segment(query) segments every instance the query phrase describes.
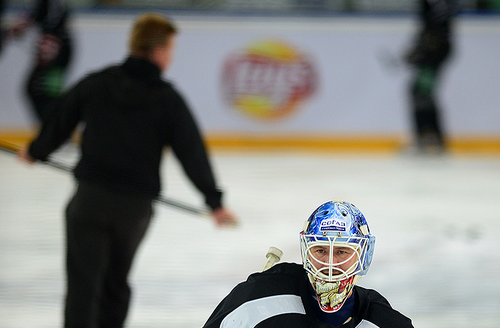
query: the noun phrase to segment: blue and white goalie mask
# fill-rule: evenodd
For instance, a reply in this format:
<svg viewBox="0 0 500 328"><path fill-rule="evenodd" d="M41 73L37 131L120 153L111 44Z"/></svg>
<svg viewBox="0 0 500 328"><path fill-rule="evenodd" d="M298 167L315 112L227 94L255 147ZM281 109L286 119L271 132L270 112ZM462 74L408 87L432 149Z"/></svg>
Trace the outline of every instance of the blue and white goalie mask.
<svg viewBox="0 0 500 328"><path fill-rule="evenodd" d="M317 299L320 307L324 312L335 312L340 309L351 294L353 288L359 278L367 273L372 260L375 241L375 237L371 234L365 218L358 208L348 202L338 201L330 201L319 206L311 215L305 223L303 231L300 233L302 262L312 286L317 295Z"/></svg>

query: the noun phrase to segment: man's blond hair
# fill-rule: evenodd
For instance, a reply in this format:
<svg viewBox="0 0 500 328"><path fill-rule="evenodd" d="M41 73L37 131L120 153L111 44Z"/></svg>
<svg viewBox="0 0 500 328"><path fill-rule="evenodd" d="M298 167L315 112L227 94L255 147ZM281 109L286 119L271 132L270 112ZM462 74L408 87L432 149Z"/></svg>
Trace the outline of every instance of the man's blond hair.
<svg viewBox="0 0 500 328"><path fill-rule="evenodd" d="M129 43L129 49L131 54L136 56L145 57L149 56L156 47L167 45L171 36L177 34L177 29L172 22L162 15L153 13L146 13L138 17L133 26Z"/></svg>

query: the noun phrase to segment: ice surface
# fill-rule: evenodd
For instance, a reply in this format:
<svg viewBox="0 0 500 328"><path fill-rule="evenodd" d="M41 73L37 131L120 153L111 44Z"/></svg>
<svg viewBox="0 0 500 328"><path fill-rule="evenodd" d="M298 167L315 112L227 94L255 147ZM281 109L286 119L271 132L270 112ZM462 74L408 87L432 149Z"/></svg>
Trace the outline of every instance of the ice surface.
<svg viewBox="0 0 500 328"><path fill-rule="evenodd" d="M377 237L374 260L367 276L361 279L359 284L377 290L387 297L393 306L413 319L415 327L425 328L500 327L500 240L497 235L500 224L500 161L496 157L420 156L354 154L306 154L271 152L256 153L212 152L213 166L220 185L225 192L225 204L239 216L241 224L237 229L218 230L208 218L189 214L165 205L157 204L155 218L139 251L130 278L134 294L126 327L201 327L220 300L239 282L263 267L268 247L275 246L284 251L282 261L299 262L298 234L304 221L317 206L332 198L342 198L357 205L365 215L372 231ZM0 152L0 328L61 327L64 290L64 260L63 209L74 188L74 180L69 174L41 164L30 167L16 161L12 155ZM202 207L202 198L186 178L170 153L163 162L163 196ZM77 157L69 148L55 157L71 163Z"/></svg>

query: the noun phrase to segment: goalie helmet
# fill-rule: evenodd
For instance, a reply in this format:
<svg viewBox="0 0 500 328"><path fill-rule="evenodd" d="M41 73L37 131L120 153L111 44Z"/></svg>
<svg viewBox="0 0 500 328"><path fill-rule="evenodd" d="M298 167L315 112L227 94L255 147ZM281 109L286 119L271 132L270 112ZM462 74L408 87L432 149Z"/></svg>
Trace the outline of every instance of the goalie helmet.
<svg viewBox="0 0 500 328"><path fill-rule="evenodd" d="M321 309L325 312L336 312L341 308L349 296L358 279L367 273L372 260L375 241L375 237L371 234L364 215L351 203L340 201L331 201L321 205L313 212L305 223L303 231L300 233L302 262L312 286L317 295L317 299Z"/></svg>

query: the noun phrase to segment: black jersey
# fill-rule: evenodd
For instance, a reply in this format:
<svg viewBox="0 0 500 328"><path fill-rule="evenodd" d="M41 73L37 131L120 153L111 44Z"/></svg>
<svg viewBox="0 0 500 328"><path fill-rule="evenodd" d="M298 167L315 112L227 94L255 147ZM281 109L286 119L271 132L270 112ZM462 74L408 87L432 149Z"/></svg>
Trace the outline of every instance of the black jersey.
<svg viewBox="0 0 500 328"><path fill-rule="evenodd" d="M160 166L164 147L170 147L181 163L188 177L205 196L205 202L213 209L220 207L222 192L217 188L200 131L184 99L171 84L161 79L160 71L157 66L143 59L130 57L121 65L110 66L98 72L91 73L81 80L64 95L52 116L43 126L39 135L30 146L29 150L31 157L43 161L69 137L79 122L85 123L81 143L81 157L74 171L75 176L78 180L94 183L115 191L145 197L156 197L160 190Z"/></svg>
<svg viewBox="0 0 500 328"><path fill-rule="evenodd" d="M3 22L3 14L5 6L4 4L5 4L4 0L0 0L0 54L2 51L3 40L4 34L3 25L2 20Z"/></svg>
<svg viewBox="0 0 500 328"><path fill-rule="evenodd" d="M424 25L425 29L437 31L446 35L446 37L449 33L451 23L453 19L459 11L459 2L456 0L437 0L431 1L427 0L423 0L420 4L420 15Z"/></svg>
<svg viewBox="0 0 500 328"><path fill-rule="evenodd" d="M309 301L308 286L309 282L306 273L301 265L293 263L281 263L264 272L250 275L246 281L239 284L224 298L214 311L203 327L208 328L229 328L236 327L243 328L247 327L264 328L279 327L296 328L313 327L322 328L335 327L318 320ZM393 309L387 300L375 290L355 286L355 304L352 316L347 322L337 327L348 328L409 328L413 327L410 319Z"/></svg>
<svg viewBox="0 0 500 328"><path fill-rule="evenodd" d="M433 1L425 0L421 0L420 5L419 14L422 26L416 38L414 47L407 56L407 60L410 64L436 66L441 64L449 55L452 50L451 43L452 45L452 23L459 10L458 0L439 0Z"/></svg>
<svg viewBox="0 0 500 328"><path fill-rule="evenodd" d="M64 0L38 0L31 14L31 18L41 27L42 33L48 33L63 39L67 37L68 31L69 9Z"/></svg>

